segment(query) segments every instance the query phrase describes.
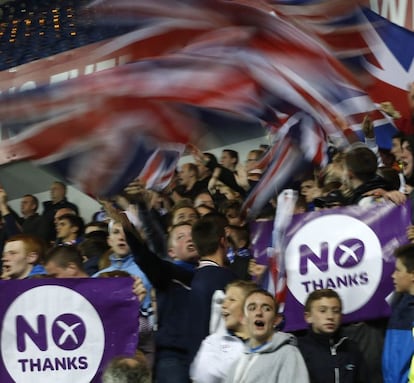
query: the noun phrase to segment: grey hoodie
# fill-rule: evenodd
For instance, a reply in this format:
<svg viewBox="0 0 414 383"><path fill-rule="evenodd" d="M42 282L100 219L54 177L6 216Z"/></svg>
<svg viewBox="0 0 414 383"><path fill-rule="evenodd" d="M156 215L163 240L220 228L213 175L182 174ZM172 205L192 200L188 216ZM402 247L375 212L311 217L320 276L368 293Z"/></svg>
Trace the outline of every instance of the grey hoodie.
<svg viewBox="0 0 414 383"><path fill-rule="evenodd" d="M227 377L224 383L309 383L309 378L306 366L301 354L296 346L296 338L292 335L281 332L276 332L270 341L254 351L247 349L237 362L233 364Z"/></svg>

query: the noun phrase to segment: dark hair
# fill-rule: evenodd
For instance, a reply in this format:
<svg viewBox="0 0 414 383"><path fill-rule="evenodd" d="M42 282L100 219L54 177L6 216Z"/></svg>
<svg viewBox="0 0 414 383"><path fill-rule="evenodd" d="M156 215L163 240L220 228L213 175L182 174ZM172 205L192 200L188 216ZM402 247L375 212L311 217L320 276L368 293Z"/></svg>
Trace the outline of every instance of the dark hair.
<svg viewBox="0 0 414 383"><path fill-rule="evenodd" d="M397 190L400 188L401 180L400 182L399 172L395 169L391 167L382 167L378 168L378 174L385 179L385 180L389 185L391 190Z"/></svg>
<svg viewBox="0 0 414 383"><path fill-rule="evenodd" d="M213 196L208 189L203 189L201 190L196 194L194 198L194 203L196 199L202 195L209 195L211 198L214 204L214 200Z"/></svg>
<svg viewBox="0 0 414 383"><path fill-rule="evenodd" d="M216 156L214 154L207 152L203 152L203 156L208 157L208 164L212 166L212 167L216 167L218 165L218 161Z"/></svg>
<svg viewBox="0 0 414 383"><path fill-rule="evenodd" d="M84 239L81 243L78 244L78 250L82 256L88 259L96 257L100 257L107 252L110 248L107 242L106 238L101 238L97 236L90 236ZM96 234L93 232L89 234Z"/></svg>
<svg viewBox="0 0 414 383"><path fill-rule="evenodd" d="M212 214L217 213L217 210L214 208L205 204L201 204L196 207L197 213L198 211L199 216L202 216L208 214ZM201 214L200 210L198 209L202 209L203 208L208 211L204 214Z"/></svg>
<svg viewBox="0 0 414 383"><path fill-rule="evenodd" d="M37 211L39 205L39 201L37 197L31 194L26 194L22 197L29 197L33 200L32 201L35 205L35 211Z"/></svg>
<svg viewBox="0 0 414 383"><path fill-rule="evenodd" d="M320 290L315 290L309 294L306 300L305 305L305 312L310 312L312 303L319 300L323 298L335 298L339 301L341 309L342 311L342 301L339 295L335 290L329 289L318 289Z"/></svg>
<svg viewBox="0 0 414 383"><path fill-rule="evenodd" d="M263 152L267 151L270 147L270 145L266 144L260 144L259 147L259 149L263 151Z"/></svg>
<svg viewBox="0 0 414 383"><path fill-rule="evenodd" d="M346 152L345 157L345 163L348 169L351 170L356 177L363 182L365 182L375 177L377 171L378 165L378 161L376 156L373 151L366 147L356 147Z"/></svg>
<svg viewBox="0 0 414 383"><path fill-rule="evenodd" d="M60 181L55 180L53 183L54 184L60 185L64 190L66 193L67 189L67 185L64 183Z"/></svg>
<svg viewBox="0 0 414 383"><path fill-rule="evenodd" d="M224 215L230 210L235 210L239 213L240 213L243 203L240 199L235 199L233 200L224 200L219 206L219 212Z"/></svg>
<svg viewBox="0 0 414 383"><path fill-rule="evenodd" d="M295 208L299 210L299 209L303 209L303 211L307 211L308 207L308 205L306 201L306 199L303 195L299 194L298 195L297 199L295 203Z"/></svg>
<svg viewBox="0 0 414 383"><path fill-rule="evenodd" d="M192 238L195 246L200 256L203 257L215 253L219 247L221 238L225 238L225 228L228 224L227 219L223 215L216 213L209 213L200 218L192 227Z"/></svg>
<svg viewBox="0 0 414 383"><path fill-rule="evenodd" d="M410 243L399 247L394 251L394 256L395 254L396 259L400 259L401 263L405 266L408 272L410 273L414 272L414 244Z"/></svg>
<svg viewBox="0 0 414 383"><path fill-rule="evenodd" d="M95 231L101 231L106 233L107 235L108 233L108 225L106 222L100 221L96 221L95 220L88 222L85 226L85 230L89 227L96 227L99 229Z"/></svg>
<svg viewBox="0 0 414 383"><path fill-rule="evenodd" d="M223 149L222 152L228 153L230 157L236 159L236 161L235 165L237 165L239 161L239 157L238 152L232 149Z"/></svg>
<svg viewBox="0 0 414 383"><path fill-rule="evenodd" d="M78 228L77 236L79 237L83 235L84 231L84 222L82 218L82 217L72 214L64 214L58 218L58 221L66 220L69 221L70 225Z"/></svg>
<svg viewBox="0 0 414 383"><path fill-rule="evenodd" d="M189 172L193 173L194 176L198 179L199 174L198 173L198 169L197 165L191 162L181 165L183 166L181 167L187 166Z"/></svg>
<svg viewBox="0 0 414 383"><path fill-rule="evenodd" d="M405 137L404 133L400 131L399 131L395 133L394 133L392 137L390 138L395 139L400 139L400 141Z"/></svg>
<svg viewBox="0 0 414 383"><path fill-rule="evenodd" d="M315 207L324 208L328 207L343 206L347 203L346 199L341 190L337 189L335 189L326 194L326 195L318 197L313 200Z"/></svg>
<svg viewBox="0 0 414 383"><path fill-rule="evenodd" d="M405 142L409 143L408 144L408 148L407 148L412 154L414 150L414 135L406 135L408 136L403 136L401 139L401 145Z"/></svg>
<svg viewBox="0 0 414 383"><path fill-rule="evenodd" d="M112 278L127 277L131 277L131 274L123 270L111 270L113 271L108 271L99 273L98 277L103 278Z"/></svg>
<svg viewBox="0 0 414 383"><path fill-rule="evenodd" d="M248 247L250 244L250 234L249 229L247 225L241 226L229 225L228 227L231 229L230 234L228 237L229 241L232 245L232 246L236 248L237 243L238 243L242 241L245 243L245 247Z"/></svg>
<svg viewBox="0 0 414 383"><path fill-rule="evenodd" d="M54 262L58 266L64 268L68 267L70 263L75 264L78 269L83 270L83 262L82 257L79 251L76 246L72 245L60 245L62 246L57 246L49 250L46 255L46 263L50 262Z"/></svg>

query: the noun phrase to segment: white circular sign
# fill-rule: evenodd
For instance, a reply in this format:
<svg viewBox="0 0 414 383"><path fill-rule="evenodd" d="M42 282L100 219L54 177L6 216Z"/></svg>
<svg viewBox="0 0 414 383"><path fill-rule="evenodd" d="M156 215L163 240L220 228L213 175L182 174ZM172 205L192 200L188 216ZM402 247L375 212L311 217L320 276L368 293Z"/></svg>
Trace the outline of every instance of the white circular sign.
<svg viewBox="0 0 414 383"><path fill-rule="evenodd" d="M77 292L65 287L53 285L35 287L23 293L10 305L4 317L3 327L1 331L1 352L5 367L12 378L18 383L40 382L45 383L90 383L98 370L103 354L105 342L104 329L99 315L90 302Z"/></svg>
<svg viewBox="0 0 414 383"><path fill-rule="evenodd" d="M287 246L285 255L287 275L287 284L290 291L300 303L304 304L308 294L316 289L329 288L336 290L342 298L343 304L343 313L348 314L357 310L369 301L377 289L382 276L382 252L380 242L372 229L363 222L355 218L342 215L333 214L319 217L307 223L294 234Z"/></svg>

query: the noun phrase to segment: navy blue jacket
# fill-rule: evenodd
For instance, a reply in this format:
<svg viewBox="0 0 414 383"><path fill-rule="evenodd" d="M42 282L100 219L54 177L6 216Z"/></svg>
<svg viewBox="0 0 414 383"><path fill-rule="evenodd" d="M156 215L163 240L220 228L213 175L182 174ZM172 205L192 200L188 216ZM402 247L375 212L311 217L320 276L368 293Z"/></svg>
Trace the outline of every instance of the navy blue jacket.
<svg viewBox="0 0 414 383"><path fill-rule="evenodd" d="M211 265L198 268L195 273L191 286L190 304L189 311L190 318L189 322L190 336L190 361L194 358L202 342L209 334L209 328L212 296L216 290L225 290L226 285L236 279L235 274L228 268Z"/></svg>
<svg viewBox="0 0 414 383"><path fill-rule="evenodd" d="M348 338L336 334L332 336L323 334L317 334L310 330L307 335L298 338L298 346L303 356L308 369L311 383L325 383L329 382L336 383L368 383L367 370L361 353L356 343Z"/></svg>
<svg viewBox="0 0 414 383"><path fill-rule="evenodd" d="M187 264L187 266L174 263L164 259L159 258L156 254L150 251L146 244L139 239L132 233L126 230L126 238L132 252L135 256L135 261L146 275L156 290L157 296L157 322L158 328L155 334L156 352L156 358L175 353L182 354L186 359L188 355L189 334L188 327L189 296L191 283L194 273L194 265Z"/></svg>

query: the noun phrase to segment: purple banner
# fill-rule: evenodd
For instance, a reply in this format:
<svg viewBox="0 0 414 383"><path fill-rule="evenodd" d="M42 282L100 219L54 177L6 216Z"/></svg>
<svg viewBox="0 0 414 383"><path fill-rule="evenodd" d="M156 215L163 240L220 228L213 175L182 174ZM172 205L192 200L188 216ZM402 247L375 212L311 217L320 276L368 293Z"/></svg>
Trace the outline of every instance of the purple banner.
<svg viewBox="0 0 414 383"><path fill-rule="evenodd" d="M258 264L267 265L269 264L268 255L268 249L272 244L272 234L273 230L274 220L259 220L253 221L249 223L249 228L251 240L250 248L255 259Z"/></svg>
<svg viewBox="0 0 414 383"><path fill-rule="evenodd" d="M0 315L1 331L0 336L1 348L0 371L0 382L5 383L19 382L66 383L99 383L103 368L114 355L134 355L137 348L139 303L132 291L133 280L129 278L81 278L79 279L39 279L12 281L0 281Z"/></svg>
<svg viewBox="0 0 414 383"><path fill-rule="evenodd" d="M286 317L286 330L291 331L308 327L303 319L304 303L308 294L316 289L331 288L337 291L343 300L343 323L379 318L388 316L390 311L386 299L393 290L393 285L391 275L394 270L394 250L401 245L407 243L406 229L410 224L410 205L396 206L391 203L381 203L368 208L356 206L326 210L304 214L294 217L291 224L287 229L284 246L288 288L284 313Z"/></svg>

